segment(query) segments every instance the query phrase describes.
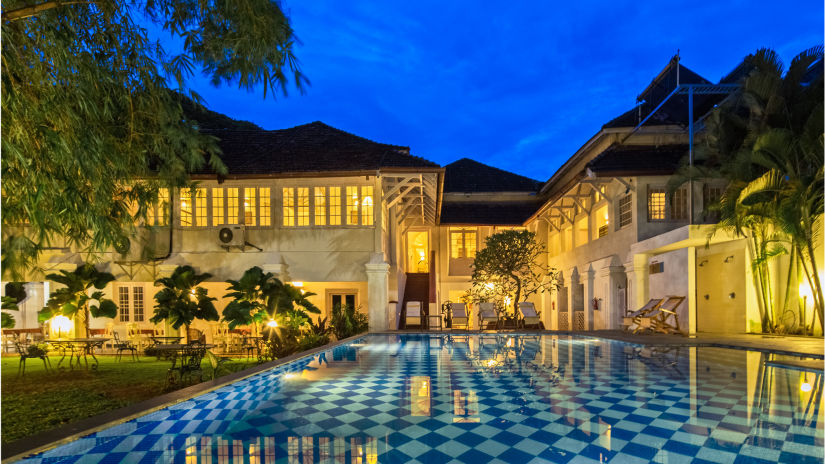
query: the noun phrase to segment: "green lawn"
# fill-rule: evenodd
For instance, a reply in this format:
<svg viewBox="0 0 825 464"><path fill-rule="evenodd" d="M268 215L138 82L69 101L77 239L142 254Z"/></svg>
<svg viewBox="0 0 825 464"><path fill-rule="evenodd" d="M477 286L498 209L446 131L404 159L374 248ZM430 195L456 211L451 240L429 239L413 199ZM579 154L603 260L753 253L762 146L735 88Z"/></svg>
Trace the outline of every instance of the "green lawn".
<svg viewBox="0 0 825 464"><path fill-rule="evenodd" d="M137 363L124 357L123 362L116 362L113 356L99 356L100 364L96 371L81 369L68 370L66 360L60 369L52 369L46 372L40 359L28 359L25 375L17 376L19 357L4 357L0 360L2 388L2 443L12 442L77 420L93 416L165 393L166 374L171 362L165 360L159 361L152 357L141 357ZM245 356L236 361L227 362L219 371L219 376L254 365L254 359L245 364ZM208 361L204 359L203 366L204 380L211 379L212 370ZM53 368L57 366L60 356L51 356L50 361Z"/></svg>

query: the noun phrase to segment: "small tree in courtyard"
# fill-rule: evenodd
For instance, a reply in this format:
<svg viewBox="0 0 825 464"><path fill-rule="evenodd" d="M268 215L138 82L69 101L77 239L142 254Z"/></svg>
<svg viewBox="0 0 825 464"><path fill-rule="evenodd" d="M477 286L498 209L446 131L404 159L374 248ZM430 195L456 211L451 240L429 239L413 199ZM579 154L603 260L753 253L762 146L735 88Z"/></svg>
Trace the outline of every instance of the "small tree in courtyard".
<svg viewBox="0 0 825 464"><path fill-rule="evenodd" d="M515 307L520 301L525 301L530 295L557 289L558 272L540 262L545 250L544 245L535 240L535 233L525 230L507 230L486 237L485 248L477 252L473 263L472 286L471 293L476 301L505 300L509 299Z"/></svg>
<svg viewBox="0 0 825 464"><path fill-rule="evenodd" d="M189 329L192 322L196 319L211 321L216 321L220 318L213 303L216 299L207 295L207 290L198 285L212 276L207 273L197 274L192 266L178 266L170 277L158 279L154 285L164 287L155 296L156 304L154 308L155 312L150 321L156 324L167 320L175 330L184 325L186 329L186 339L189 343Z"/></svg>
<svg viewBox="0 0 825 464"><path fill-rule="evenodd" d="M53 291L46 305L38 314L38 320L42 323L58 315L62 315L71 319L78 315L84 331L82 335L88 338L90 317L99 317L114 318L117 313L117 307L114 301L105 297L102 290L111 282L116 279L112 274L98 271L91 263L80 266L73 272L61 270L59 274L50 274L46 276L49 280L65 286ZM89 294L93 287L93 292Z"/></svg>

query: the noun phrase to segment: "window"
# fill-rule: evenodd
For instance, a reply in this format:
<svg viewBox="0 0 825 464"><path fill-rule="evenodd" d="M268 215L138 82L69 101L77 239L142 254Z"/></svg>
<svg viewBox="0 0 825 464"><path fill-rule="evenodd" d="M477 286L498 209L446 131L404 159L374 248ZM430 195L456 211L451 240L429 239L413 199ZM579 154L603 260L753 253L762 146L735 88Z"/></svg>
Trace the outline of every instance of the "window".
<svg viewBox="0 0 825 464"><path fill-rule="evenodd" d="M257 197L255 188L244 188L244 224L247 226L257 226Z"/></svg>
<svg viewBox="0 0 825 464"><path fill-rule="evenodd" d="M648 221L664 221L666 218L665 214L666 208L666 201L665 190L661 188L648 188Z"/></svg>
<svg viewBox="0 0 825 464"><path fill-rule="evenodd" d="M619 227L622 228L632 223L632 195L627 195L619 200Z"/></svg>
<svg viewBox="0 0 825 464"><path fill-rule="evenodd" d="M341 225L341 187L329 187L329 225Z"/></svg>
<svg viewBox="0 0 825 464"><path fill-rule="evenodd" d="M688 206L687 189L685 186L674 191L671 201L671 220L687 220L689 207Z"/></svg>
<svg viewBox="0 0 825 464"><path fill-rule="evenodd" d="M260 225L263 226L271 226L271 205L270 188L266 187L258 188L259 194L259 203Z"/></svg>
<svg viewBox="0 0 825 464"><path fill-rule="evenodd" d="M314 221L315 225L326 225L326 187L314 187Z"/></svg>
<svg viewBox="0 0 825 464"><path fill-rule="evenodd" d="M310 222L309 221L309 188L303 187L297 189L297 226L308 226Z"/></svg>
<svg viewBox="0 0 825 464"><path fill-rule="evenodd" d="M358 186L346 186L346 225L358 225L358 207L359 203Z"/></svg>
<svg viewBox="0 0 825 464"><path fill-rule="evenodd" d="M598 208L594 214L593 220L595 225L593 233L593 239L597 239L606 236L608 232L609 224L608 205L604 205Z"/></svg>
<svg viewBox="0 0 825 464"><path fill-rule="evenodd" d="M144 305L144 290L143 286L118 286L118 305L119 313L118 317L120 322L142 322L145 320Z"/></svg>
<svg viewBox="0 0 825 464"><path fill-rule="evenodd" d="M239 210L239 188L226 188L227 212L227 219L226 223L230 225L234 225L238 224Z"/></svg>
<svg viewBox="0 0 825 464"><path fill-rule="evenodd" d="M720 217L720 212L717 208L723 192L723 187L712 187L705 185L703 189L703 200L705 221L714 223L719 221Z"/></svg>
<svg viewBox="0 0 825 464"><path fill-rule="evenodd" d="M222 188L212 188L212 226L218 226L223 225L225 221L224 198L224 192Z"/></svg>
<svg viewBox="0 0 825 464"><path fill-rule="evenodd" d="M196 188L195 205L195 224L199 227L203 227L207 226L207 188Z"/></svg>
<svg viewBox="0 0 825 464"><path fill-rule="evenodd" d="M169 209L169 190L166 188L160 188L158 191L158 201L154 205L150 205L147 212L147 224L151 226L164 226L168 225Z"/></svg>
<svg viewBox="0 0 825 464"><path fill-rule="evenodd" d="M362 186L361 189L362 206L361 209L361 225L373 225L373 187L371 186Z"/></svg>
<svg viewBox="0 0 825 464"><path fill-rule="evenodd" d="M180 219L180 226L187 227L193 225L192 218L193 207L192 203L191 194L191 189L181 189L180 194L180 206L181 210Z"/></svg>
<svg viewBox="0 0 825 464"><path fill-rule="evenodd" d="M475 228L450 228L450 236L451 258L474 258L476 254L477 238L477 233Z"/></svg>
<svg viewBox="0 0 825 464"><path fill-rule="evenodd" d="M295 204L294 195L294 188L283 188L283 226L291 227L295 225L295 213L294 208Z"/></svg>
<svg viewBox="0 0 825 464"><path fill-rule="evenodd" d="M355 307L356 303L356 293L331 293L331 307L333 308L337 306L346 306Z"/></svg>

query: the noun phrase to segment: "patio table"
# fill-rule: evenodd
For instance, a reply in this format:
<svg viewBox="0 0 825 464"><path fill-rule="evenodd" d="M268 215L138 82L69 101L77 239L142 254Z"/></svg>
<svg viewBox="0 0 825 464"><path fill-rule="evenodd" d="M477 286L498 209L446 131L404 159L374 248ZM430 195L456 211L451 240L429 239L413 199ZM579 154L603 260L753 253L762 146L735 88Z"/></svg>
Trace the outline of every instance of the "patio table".
<svg viewBox="0 0 825 464"><path fill-rule="evenodd" d="M174 344L178 344L183 337L179 336L150 336L150 338L153 342L155 346Z"/></svg>
<svg viewBox="0 0 825 464"><path fill-rule="evenodd" d="M201 362L207 350L215 345L207 344L184 344L174 343L154 346L154 349L162 356L170 360L172 364L167 373L166 383L168 388L173 385L196 372L200 373L200 377L202 380Z"/></svg>
<svg viewBox="0 0 825 464"><path fill-rule="evenodd" d="M76 359L76 365L80 368L82 355L87 370L89 368L88 357L90 354L95 362L91 365L93 370L97 369L99 362L94 353L95 348L98 348L111 339L107 338L95 337L93 338L69 338L47 339L44 342L54 347L61 352L62 356L58 363L58 369L68 353L69 355L69 368L73 369L73 359Z"/></svg>

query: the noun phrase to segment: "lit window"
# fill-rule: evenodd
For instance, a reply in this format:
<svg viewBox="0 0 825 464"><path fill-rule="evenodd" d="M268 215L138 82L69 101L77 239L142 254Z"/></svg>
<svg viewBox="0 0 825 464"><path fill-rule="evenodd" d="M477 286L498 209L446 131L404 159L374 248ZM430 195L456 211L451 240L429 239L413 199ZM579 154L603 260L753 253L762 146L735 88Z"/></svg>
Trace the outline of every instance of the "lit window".
<svg viewBox="0 0 825 464"><path fill-rule="evenodd" d="M199 188L196 190L195 205L195 224L200 227L204 227L207 226L207 189L203 188Z"/></svg>
<svg viewBox="0 0 825 464"><path fill-rule="evenodd" d="M180 226L192 226L192 209L191 189L182 189L180 192L180 205L181 209L180 220Z"/></svg>
<svg viewBox="0 0 825 464"><path fill-rule="evenodd" d="M212 225L215 226L223 225L225 221L224 216L224 197L222 188L212 188Z"/></svg>
<svg viewBox="0 0 825 464"><path fill-rule="evenodd" d="M256 199L257 197L255 188L244 188L244 224L247 226L256 226L257 222Z"/></svg>
<svg viewBox="0 0 825 464"><path fill-rule="evenodd" d="M322 226L326 224L326 187L314 187L314 224Z"/></svg>
<svg viewBox="0 0 825 464"><path fill-rule="evenodd" d="M474 258L476 254L477 238L477 233L475 228L450 228L450 244L451 248L450 253L451 258Z"/></svg>
<svg viewBox="0 0 825 464"><path fill-rule="evenodd" d="M168 213L169 201L169 190L166 188L160 188L158 191L158 200L156 204L149 206L147 214L147 221L148 225L153 226L155 225L160 226L168 225L168 219L169 211Z"/></svg>
<svg viewBox="0 0 825 464"><path fill-rule="evenodd" d="M687 189L685 186L674 191L671 201L671 220L688 220L688 208Z"/></svg>
<svg viewBox="0 0 825 464"><path fill-rule="evenodd" d="M359 203L358 186L346 186L346 211L347 225L358 225L358 207Z"/></svg>
<svg viewBox="0 0 825 464"><path fill-rule="evenodd" d="M619 227L622 228L632 223L632 195L627 195L619 200Z"/></svg>
<svg viewBox="0 0 825 464"><path fill-rule="evenodd" d="M130 318L129 303L129 287L119 287L118 291L119 293L119 318L120 322L129 322Z"/></svg>
<svg viewBox="0 0 825 464"><path fill-rule="evenodd" d="M118 318L120 322L144 322L144 287L136 285L134 286L118 286Z"/></svg>
<svg viewBox="0 0 825 464"><path fill-rule="evenodd" d="M239 210L239 188L226 188L227 212L227 224L232 225L238 224Z"/></svg>
<svg viewBox="0 0 825 464"><path fill-rule="evenodd" d="M362 205L361 212L362 222L361 220L362 225L373 225L373 188L372 186L361 186L362 201Z"/></svg>
<svg viewBox="0 0 825 464"><path fill-rule="evenodd" d="M144 322L144 291L143 287L137 287L137 286L132 289L133 290L132 295L133 296L132 303L133 319L137 322Z"/></svg>
<svg viewBox="0 0 825 464"><path fill-rule="evenodd" d="M666 198L664 189L648 189L648 221L661 221L665 220L665 216Z"/></svg>
<svg viewBox="0 0 825 464"><path fill-rule="evenodd" d="M329 187L329 225L341 225L341 187Z"/></svg>
<svg viewBox="0 0 825 464"><path fill-rule="evenodd" d="M606 236L608 232L609 224L608 205L603 205L602 207L598 208L594 214L593 220L595 225L594 230L593 239L597 239Z"/></svg>
<svg viewBox="0 0 825 464"><path fill-rule="evenodd" d="M309 226L309 188L302 187L297 189L297 226Z"/></svg>
<svg viewBox="0 0 825 464"><path fill-rule="evenodd" d="M260 226L271 226L271 207L270 188L259 188L259 198L260 206L259 204L260 214Z"/></svg>
<svg viewBox="0 0 825 464"><path fill-rule="evenodd" d="M294 208L295 204L294 197L294 188L283 188L283 225L289 227L295 226L295 213Z"/></svg>

